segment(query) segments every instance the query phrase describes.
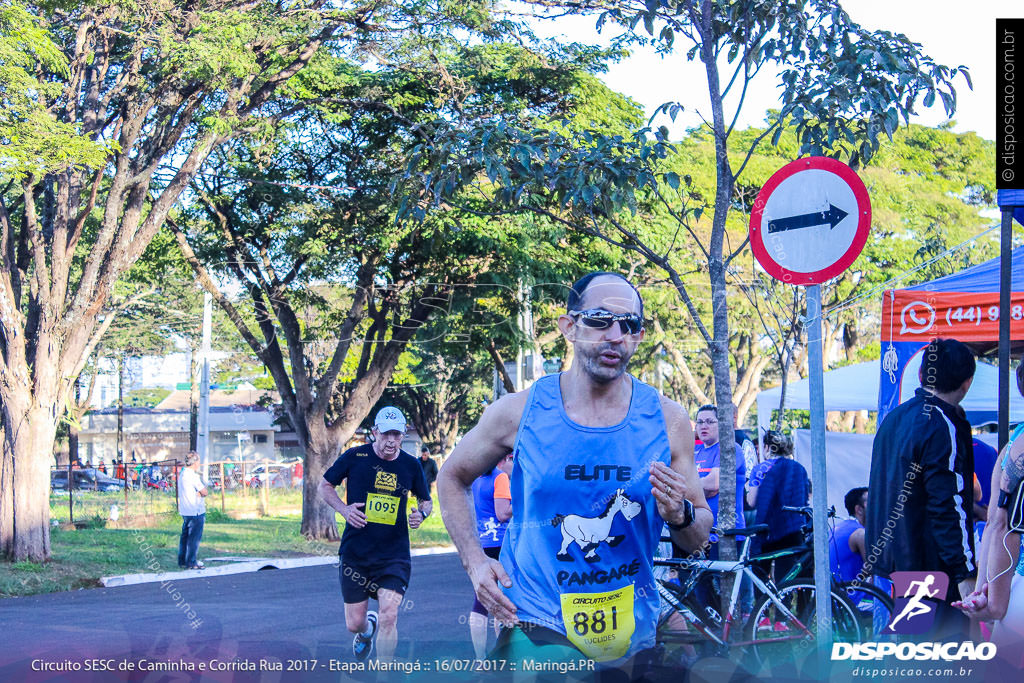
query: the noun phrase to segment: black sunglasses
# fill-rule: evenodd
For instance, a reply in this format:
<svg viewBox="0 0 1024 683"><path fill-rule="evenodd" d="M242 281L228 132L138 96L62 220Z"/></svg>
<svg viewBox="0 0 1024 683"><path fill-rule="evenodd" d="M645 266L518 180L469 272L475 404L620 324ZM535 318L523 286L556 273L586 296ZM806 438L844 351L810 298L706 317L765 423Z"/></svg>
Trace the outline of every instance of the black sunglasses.
<svg viewBox="0 0 1024 683"><path fill-rule="evenodd" d="M618 314L598 308L579 311L569 311L568 315L575 317L585 326L595 329L606 329L616 322L621 323L624 330L629 334L638 334L644 330L644 320L640 315L632 313L628 314Z"/></svg>

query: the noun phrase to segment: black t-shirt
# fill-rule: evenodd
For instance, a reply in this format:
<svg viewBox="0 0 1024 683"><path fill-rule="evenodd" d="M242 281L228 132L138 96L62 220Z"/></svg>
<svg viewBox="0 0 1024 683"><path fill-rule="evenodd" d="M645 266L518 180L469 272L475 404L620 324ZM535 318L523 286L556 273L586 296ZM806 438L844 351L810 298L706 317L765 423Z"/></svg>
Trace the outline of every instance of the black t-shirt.
<svg viewBox="0 0 1024 683"><path fill-rule="evenodd" d="M367 524L359 530L346 523L338 553L347 559L377 564L391 560L410 560L410 552L406 499L410 493L422 500L430 500L430 494L419 463L415 457L401 450L394 460L385 460L376 455L370 443L345 451L323 475L327 482L336 487L347 478L347 504L366 503L361 509L367 517Z"/></svg>

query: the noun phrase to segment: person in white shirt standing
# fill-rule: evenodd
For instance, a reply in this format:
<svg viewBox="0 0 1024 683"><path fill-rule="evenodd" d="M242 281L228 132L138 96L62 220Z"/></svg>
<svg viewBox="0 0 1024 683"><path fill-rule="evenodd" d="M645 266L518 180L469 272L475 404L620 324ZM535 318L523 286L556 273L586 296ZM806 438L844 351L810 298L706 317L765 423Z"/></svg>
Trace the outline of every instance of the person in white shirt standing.
<svg viewBox="0 0 1024 683"><path fill-rule="evenodd" d="M183 520L179 544L178 561L179 567L190 569L201 569L205 566L197 560L197 552L204 528L206 507L204 499L209 493L198 472L200 463L198 452L190 451L185 458L185 466L180 475L178 483L178 508Z"/></svg>

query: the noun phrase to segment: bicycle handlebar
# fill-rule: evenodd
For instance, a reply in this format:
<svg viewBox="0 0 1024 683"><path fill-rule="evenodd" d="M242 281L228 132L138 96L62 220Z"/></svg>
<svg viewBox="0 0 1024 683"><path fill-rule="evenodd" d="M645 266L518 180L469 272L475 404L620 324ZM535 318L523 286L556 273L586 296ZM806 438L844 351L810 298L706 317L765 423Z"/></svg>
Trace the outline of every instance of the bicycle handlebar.
<svg viewBox="0 0 1024 683"><path fill-rule="evenodd" d="M804 515L810 519L813 515L813 508L810 506L781 506L781 509L785 511L799 513ZM836 516L836 511L834 506L830 506L827 512L827 518L833 518Z"/></svg>

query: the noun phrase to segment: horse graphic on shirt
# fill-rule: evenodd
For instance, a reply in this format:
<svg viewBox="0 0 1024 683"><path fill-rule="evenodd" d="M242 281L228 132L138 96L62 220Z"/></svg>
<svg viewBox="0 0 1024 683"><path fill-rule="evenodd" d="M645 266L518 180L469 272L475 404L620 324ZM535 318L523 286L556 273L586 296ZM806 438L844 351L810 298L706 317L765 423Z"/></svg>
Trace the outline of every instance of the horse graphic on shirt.
<svg viewBox="0 0 1024 683"><path fill-rule="evenodd" d="M584 554L584 559L588 562L599 562L600 558L595 551L602 541L614 548L624 539L624 535L609 536L614 515L621 513L628 522L642 511L642 505L629 499L620 487L608 503L606 509L598 517L585 517L578 515L557 515L551 520L552 526L559 526L562 536L562 544L556 558L563 561L573 561L568 551L570 545L575 542Z"/></svg>

